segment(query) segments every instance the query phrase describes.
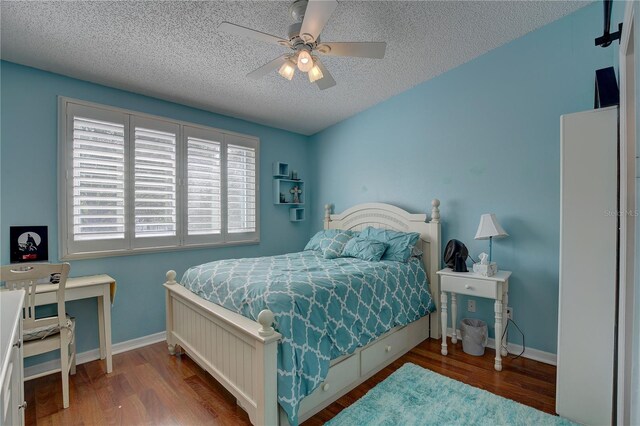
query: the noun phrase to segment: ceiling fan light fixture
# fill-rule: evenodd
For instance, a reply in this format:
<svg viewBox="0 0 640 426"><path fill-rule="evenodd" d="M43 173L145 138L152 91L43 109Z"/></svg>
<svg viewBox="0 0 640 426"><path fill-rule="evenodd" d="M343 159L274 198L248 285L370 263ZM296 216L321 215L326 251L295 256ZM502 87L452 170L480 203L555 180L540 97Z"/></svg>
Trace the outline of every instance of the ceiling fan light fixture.
<svg viewBox="0 0 640 426"><path fill-rule="evenodd" d="M318 80L322 79L324 76L322 72L318 66L314 65L308 73L309 80L312 84Z"/></svg>
<svg viewBox="0 0 640 426"><path fill-rule="evenodd" d="M289 60L288 60L283 63L283 64L278 71L281 76L290 81L293 77L294 76L295 68L294 64Z"/></svg>
<svg viewBox="0 0 640 426"><path fill-rule="evenodd" d="M300 71L305 72L309 72L313 67L314 66L312 57L311 56L308 51L304 50L301 50L298 55L297 62L297 66Z"/></svg>

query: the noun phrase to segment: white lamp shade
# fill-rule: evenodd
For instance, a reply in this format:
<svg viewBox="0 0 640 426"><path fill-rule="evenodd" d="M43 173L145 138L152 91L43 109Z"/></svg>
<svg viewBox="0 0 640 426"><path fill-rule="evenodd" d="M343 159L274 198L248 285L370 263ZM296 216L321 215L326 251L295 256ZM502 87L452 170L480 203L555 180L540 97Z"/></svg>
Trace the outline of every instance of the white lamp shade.
<svg viewBox="0 0 640 426"><path fill-rule="evenodd" d="M303 72L308 72L312 69L314 65L313 60L310 54L305 50L301 50L298 55L297 62L298 69Z"/></svg>
<svg viewBox="0 0 640 426"><path fill-rule="evenodd" d="M314 65L312 69L308 72L308 77L310 82L312 83L323 78L324 77L322 72L318 66Z"/></svg>
<svg viewBox="0 0 640 426"><path fill-rule="evenodd" d="M489 239L491 237L504 237L509 235L501 226L498 222L495 214L482 214L475 238L477 240Z"/></svg>
<svg viewBox="0 0 640 426"><path fill-rule="evenodd" d="M295 70L294 65L291 61L287 60L283 64L278 71L280 75L288 80L292 80L294 73Z"/></svg>

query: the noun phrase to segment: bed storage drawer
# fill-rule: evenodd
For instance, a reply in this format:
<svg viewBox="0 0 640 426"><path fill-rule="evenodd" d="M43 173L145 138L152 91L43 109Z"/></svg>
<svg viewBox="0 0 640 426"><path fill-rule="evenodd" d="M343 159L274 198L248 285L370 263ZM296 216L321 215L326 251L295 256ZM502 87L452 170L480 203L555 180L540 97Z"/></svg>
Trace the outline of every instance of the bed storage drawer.
<svg viewBox="0 0 640 426"><path fill-rule="evenodd" d="M361 359L360 374L365 375L384 363L393 358L406 349L408 338L408 329L405 327L372 344L361 352Z"/></svg>
<svg viewBox="0 0 640 426"><path fill-rule="evenodd" d="M358 363L360 357L357 353L332 366L325 381L310 395L303 399L300 406L299 413L301 417L307 411L317 406L343 389L348 385L356 381L359 375Z"/></svg>

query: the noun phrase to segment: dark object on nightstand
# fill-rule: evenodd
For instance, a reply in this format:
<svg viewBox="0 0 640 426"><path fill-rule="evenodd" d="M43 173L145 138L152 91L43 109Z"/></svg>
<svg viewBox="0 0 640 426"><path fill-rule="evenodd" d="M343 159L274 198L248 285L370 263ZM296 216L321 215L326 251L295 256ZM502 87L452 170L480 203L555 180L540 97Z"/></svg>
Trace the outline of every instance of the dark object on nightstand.
<svg viewBox="0 0 640 426"><path fill-rule="evenodd" d="M466 246L460 241L455 239L451 239L447 244L445 248L444 257L444 261L447 266L456 272L468 272L466 265L466 260L468 256L468 250Z"/></svg>
<svg viewBox="0 0 640 426"><path fill-rule="evenodd" d="M463 258L462 254L458 253L455 258L455 263L454 272L468 272L468 270L466 264L466 256L464 257Z"/></svg>

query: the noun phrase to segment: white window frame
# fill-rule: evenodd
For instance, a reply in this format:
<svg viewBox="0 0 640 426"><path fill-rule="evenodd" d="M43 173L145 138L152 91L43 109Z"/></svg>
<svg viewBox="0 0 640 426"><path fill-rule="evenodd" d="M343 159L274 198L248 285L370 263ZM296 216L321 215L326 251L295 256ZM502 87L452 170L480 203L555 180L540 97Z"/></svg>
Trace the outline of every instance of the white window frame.
<svg viewBox="0 0 640 426"><path fill-rule="evenodd" d="M58 96L58 235L60 255L61 260L83 259L140 254L145 253L237 245L256 244L260 243L260 141L258 137L173 119L105 105ZM87 241L73 241L73 176L72 172L73 112L80 111L84 108L98 109L100 117L95 117L94 110L91 117L124 123L125 145L125 240ZM176 195L177 233L176 237L135 238L135 224L133 204L135 198L133 177L134 151L134 133L136 124L144 126L144 123L155 124L158 129L177 130L176 165ZM222 163L221 172L221 234L188 236L187 219L187 136L193 136L205 139L213 136L220 138ZM250 147L256 150L256 230L252 233L227 233L226 152L228 143Z"/></svg>

